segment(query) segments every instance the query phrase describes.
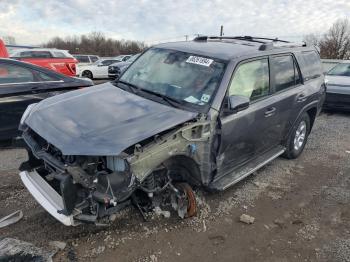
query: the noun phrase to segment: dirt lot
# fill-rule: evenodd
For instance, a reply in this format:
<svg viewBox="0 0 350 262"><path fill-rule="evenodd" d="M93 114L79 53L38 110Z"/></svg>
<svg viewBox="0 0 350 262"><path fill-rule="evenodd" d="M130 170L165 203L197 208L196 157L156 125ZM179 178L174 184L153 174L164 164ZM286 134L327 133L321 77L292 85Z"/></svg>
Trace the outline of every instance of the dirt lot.
<svg viewBox="0 0 350 262"><path fill-rule="evenodd" d="M155 218L145 223L138 212L133 208L121 213L110 227L97 227L90 225L74 227L65 227L55 220L38 205L23 187L17 175L16 169L25 156L22 150L0 150L0 177L2 181L0 188L0 217L22 208L25 216L20 222L0 230L0 237L12 237L31 242L42 247L49 248L48 241L57 240L67 242L67 248L55 255L55 261L153 261L314 261L350 261L350 115L340 114L323 114L318 119L304 152L300 158L292 161L279 158L239 184L220 194L213 194L197 191L200 211L196 218L180 220L174 216L170 218ZM250 225L239 222L239 216L244 213L255 217L255 222Z"/></svg>

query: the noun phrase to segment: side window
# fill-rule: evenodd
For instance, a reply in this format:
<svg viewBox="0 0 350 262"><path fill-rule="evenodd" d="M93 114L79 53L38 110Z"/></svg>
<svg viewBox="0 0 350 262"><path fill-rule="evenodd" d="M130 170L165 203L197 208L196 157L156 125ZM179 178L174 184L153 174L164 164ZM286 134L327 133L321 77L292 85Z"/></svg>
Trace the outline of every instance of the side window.
<svg viewBox="0 0 350 262"><path fill-rule="evenodd" d="M22 51L24 52L20 52L19 57L28 58L32 57L31 51Z"/></svg>
<svg viewBox="0 0 350 262"><path fill-rule="evenodd" d="M44 82L49 81L58 81L59 79L46 74L41 72L36 71L37 75L39 76L40 80Z"/></svg>
<svg viewBox="0 0 350 262"><path fill-rule="evenodd" d="M55 51L53 52L54 56L54 57L59 58L66 58L67 57L63 52L59 52Z"/></svg>
<svg viewBox="0 0 350 262"><path fill-rule="evenodd" d="M52 58L52 54L48 51L32 51L32 57L35 58Z"/></svg>
<svg viewBox="0 0 350 262"><path fill-rule="evenodd" d="M293 57L290 55L286 55L284 56L280 56L272 57L271 60L271 69L275 86L275 92L278 92L285 89L295 86L295 85L300 83L300 78L299 73L295 64Z"/></svg>
<svg viewBox="0 0 350 262"><path fill-rule="evenodd" d="M32 72L29 69L13 65L8 64L0 63L0 84L19 83L30 82L34 82L34 76Z"/></svg>
<svg viewBox="0 0 350 262"><path fill-rule="evenodd" d="M305 51L307 52L302 52L298 57L299 64L301 67L302 74L305 81L309 80L310 79L316 78L322 75L322 67L318 54L314 51Z"/></svg>
<svg viewBox="0 0 350 262"><path fill-rule="evenodd" d="M90 56L90 59L92 63L96 62L99 58L96 56Z"/></svg>
<svg viewBox="0 0 350 262"><path fill-rule="evenodd" d="M114 60L104 60L103 62L102 60L102 65L106 66L110 65L116 61Z"/></svg>
<svg viewBox="0 0 350 262"><path fill-rule="evenodd" d="M73 56L79 61L77 62L84 63L90 63L89 58L88 56Z"/></svg>
<svg viewBox="0 0 350 262"><path fill-rule="evenodd" d="M266 58L245 63L240 65L234 74L234 75L229 88L229 96L235 95L239 95L248 97L252 101L256 100L269 94L269 68L268 59Z"/></svg>

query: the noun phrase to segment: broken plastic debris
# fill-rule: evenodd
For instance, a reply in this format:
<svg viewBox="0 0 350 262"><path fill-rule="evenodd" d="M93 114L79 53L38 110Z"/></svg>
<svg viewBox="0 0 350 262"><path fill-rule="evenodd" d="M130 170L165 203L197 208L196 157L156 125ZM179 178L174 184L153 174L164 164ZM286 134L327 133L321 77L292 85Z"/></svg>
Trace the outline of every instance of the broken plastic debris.
<svg viewBox="0 0 350 262"><path fill-rule="evenodd" d="M246 214L242 214L240 217L240 221L247 224L251 224L254 223L255 219L255 218Z"/></svg>
<svg viewBox="0 0 350 262"><path fill-rule="evenodd" d="M30 243L11 238L5 238L0 241L0 261L34 261L51 262L53 255L57 252L50 252L43 249L37 247Z"/></svg>
<svg viewBox="0 0 350 262"><path fill-rule="evenodd" d="M168 211L163 210L159 207L155 207L154 210L155 214L158 216L162 215L166 218L169 218L170 216L170 212Z"/></svg>
<svg viewBox="0 0 350 262"><path fill-rule="evenodd" d="M21 210L17 210L19 211L16 211L11 214L4 217L0 219L0 228L2 228L15 223L19 221L19 220L23 218L23 212Z"/></svg>

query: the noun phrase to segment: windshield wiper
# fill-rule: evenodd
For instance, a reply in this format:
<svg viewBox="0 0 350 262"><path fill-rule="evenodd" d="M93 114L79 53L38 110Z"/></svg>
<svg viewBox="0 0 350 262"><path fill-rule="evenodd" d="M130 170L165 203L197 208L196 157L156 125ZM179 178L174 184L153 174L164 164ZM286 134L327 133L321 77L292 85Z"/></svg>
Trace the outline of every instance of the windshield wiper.
<svg viewBox="0 0 350 262"><path fill-rule="evenodd" d="M180 104L181 105L185 104L182 101L169 97L153 91L146 89L144 89L140 88L139 90L143 92L151 94L160 98L164 101L168 103L170 105L176 108L180 108Z"/></svg>
<svg viewBox="0 0 350 262"><path fill-rule="evenodd" d="M129 89L130 90L134 93L136 93L141 89L135 85L128 82L122 81L123 80L119 80L114 82L117 84L117 83L121 83L128 87Z"/></svg>
<svg viewBox="0 0 350 262"><path fill-rule="evenodd" d="M161 94L150 90L141 88L135 85L128 82L123 81L119 80L120 81L115 81L115 84L120 83L121 83L129 88L132 92L136 94L137 93L140 91L153 95L160 98L164 101L168 103L170 105L176 108L180 108L180 104L181 105L185 104L183 102L178 100Z"/></svg>

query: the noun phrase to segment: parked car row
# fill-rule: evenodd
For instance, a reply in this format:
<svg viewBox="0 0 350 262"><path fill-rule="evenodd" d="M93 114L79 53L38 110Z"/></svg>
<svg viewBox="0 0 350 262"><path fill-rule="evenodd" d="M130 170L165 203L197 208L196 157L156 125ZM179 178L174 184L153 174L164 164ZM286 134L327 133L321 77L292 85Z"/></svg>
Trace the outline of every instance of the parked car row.
<svg viewBox="0 0 350 262"><path fill-rule="evenodd" d="M93 85L92 81L87 79L82 79L70 77L45 68L32 64L11 59L0 59L0 142L2 143L17 138L20 134L18 127L21 118L24 112L29 105L37 103L46 98L80 88Z"/></svg>
<svg viewBox="0 0 350 262"><path fill-rule="evenodd" d="M11 58L26 62L40 66L51 70L56 71L69 76L76 76L76 66L77 62L75 58L66 50L51 49L43 48L37 48L33 49L18 49L9 54Z"/></svg>
<svg viewBox="0 0 350 262"><path fill-rule="evenodd" d="M83 77L91 79L104 79L108 78L108 66L112 64L117 62L121 62L121 61L115 58L102 58L91 64L84 65L78 66L78 70L77 74L79 77Z"/></svg>
<svg viewBox="0 0 350 262"><path fill-rule="evenodd" d="M111 64L108 68L108 77L112 79L118 79L123 72L138 58L140 54L135 54L137 55L134 55L126 61L124 62L118 62Z"/></svg>

